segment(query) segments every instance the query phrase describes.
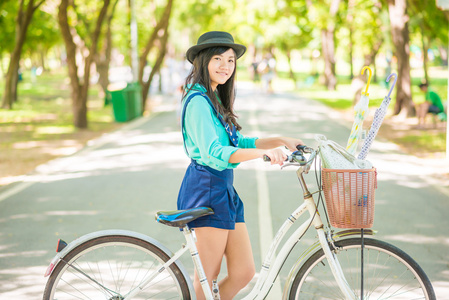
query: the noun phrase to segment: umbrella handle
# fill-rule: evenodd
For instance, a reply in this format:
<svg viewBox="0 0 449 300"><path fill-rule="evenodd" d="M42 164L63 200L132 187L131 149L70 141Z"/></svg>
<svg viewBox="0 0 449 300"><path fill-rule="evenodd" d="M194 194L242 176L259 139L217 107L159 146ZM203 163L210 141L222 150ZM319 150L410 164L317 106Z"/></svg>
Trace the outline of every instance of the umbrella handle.
<svg viewBox="0 0 449 300"><path fill-rule="evenodd" d="M395 73L390 74L387 78L386 81L387 82L389 82L390 78L393 76L395 77L394 81L391 87L387 96L387 99L390 98L390 95L396 83L397 79L397 74Z"/></svg>
<svg viewBox="0 0 449 300"><path fill-rule="evenodd" d="M368 90L370 83L372 75L372 71L370 67L366 66L362 69L361 74L363 75L366 69L367 71L368 69L369 73L367 84L367 85L365 90L366 91L361 93L367 96L369 96Z"/></svg>

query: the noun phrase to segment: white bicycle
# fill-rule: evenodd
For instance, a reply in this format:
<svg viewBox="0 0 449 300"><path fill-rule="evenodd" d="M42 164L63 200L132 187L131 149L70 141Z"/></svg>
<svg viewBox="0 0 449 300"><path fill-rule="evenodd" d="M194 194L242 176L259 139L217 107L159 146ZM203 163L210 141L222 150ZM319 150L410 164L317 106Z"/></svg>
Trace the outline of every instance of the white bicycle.
<svg viewBox="0 0 449 300"><path fill-rule="evenodd" d="M317 208L321 201L321 188L313 194L318 195L316 204L302 175L308 173L318 152L308 147L303 147L289 156L287 165L298 166L297 175L304 194L304 201L287 219L280 228L272 242L261 268L258 279L253 289L244 299L264 299L268 294L288 255L308 229L316 229L318 241L303 253L292 268L285 284L283 299L424 299L431 300L436 299L431 283L422 268L408 255L403 251L389 243L364 236L373 234L373 230L346 230L336 233L324 226ZM59 239L56 254L44 276L50 276L45 289L43 299L106 299L110 300L147 299L196 299L190 276L179 260L180 256L189 250L207 299L218 299L217 291L212 291L205 276L195 243L195 231L188 227L188 222L205 215L213 214L212 209L203 207L182 211L158 212L156 216L158 222L170 226L181 228L186 241L178 251L174 254L159 242L143 234L120 230L107 230L88 234L68 244ZM296 223L300 216L308 213L308 218L290 235L285 235L290 227ZM309 155L307 160L303 154Z"/></svg>

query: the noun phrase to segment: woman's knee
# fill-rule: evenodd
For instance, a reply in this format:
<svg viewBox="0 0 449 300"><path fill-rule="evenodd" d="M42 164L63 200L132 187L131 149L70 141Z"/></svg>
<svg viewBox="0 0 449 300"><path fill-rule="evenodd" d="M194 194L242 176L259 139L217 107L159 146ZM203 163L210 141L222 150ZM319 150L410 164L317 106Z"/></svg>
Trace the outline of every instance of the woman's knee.
<svg viewBox="0 0 449 300"><path fill-rule="evenodd" d="M237 285L244 287L252 280L255 274L255 268L254 264L249 264L246 266L242 266L236 270L229 270L228 273L229 279Z"/></svg>

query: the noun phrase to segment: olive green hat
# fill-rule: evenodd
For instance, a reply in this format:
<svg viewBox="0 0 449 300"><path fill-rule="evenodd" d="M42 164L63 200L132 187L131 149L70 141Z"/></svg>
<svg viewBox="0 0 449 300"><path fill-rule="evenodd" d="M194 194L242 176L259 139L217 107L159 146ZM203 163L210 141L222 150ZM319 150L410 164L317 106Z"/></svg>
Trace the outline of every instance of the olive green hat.
<svg viewBox="0 0 449 300"><path fill-rule="evenodd" d="M236 53L237 59L241 57L246 51L246 47L242 45L234 43L234 39L233 39L232 35L226 32L218 31L210 31L212 32L207 32L200 36L197 42L197 45L193 46L186 51L186 56L189 62L193 63L196 56L201 50L212 47L219 46L229 47L233 49Z"/></svg>

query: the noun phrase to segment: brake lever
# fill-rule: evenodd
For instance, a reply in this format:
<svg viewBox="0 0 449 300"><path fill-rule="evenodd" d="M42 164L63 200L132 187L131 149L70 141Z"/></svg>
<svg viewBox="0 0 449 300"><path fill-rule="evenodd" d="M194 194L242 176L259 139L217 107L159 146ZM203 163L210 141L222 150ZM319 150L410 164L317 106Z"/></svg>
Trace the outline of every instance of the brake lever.
<svg viewBox="0 0 449 300"><path fill-rule="evenodd" d="M288 162L284 163L281 167L281 170L285 168L285 167L294 166L300 166L300 164L296 162Z"/></svg>

